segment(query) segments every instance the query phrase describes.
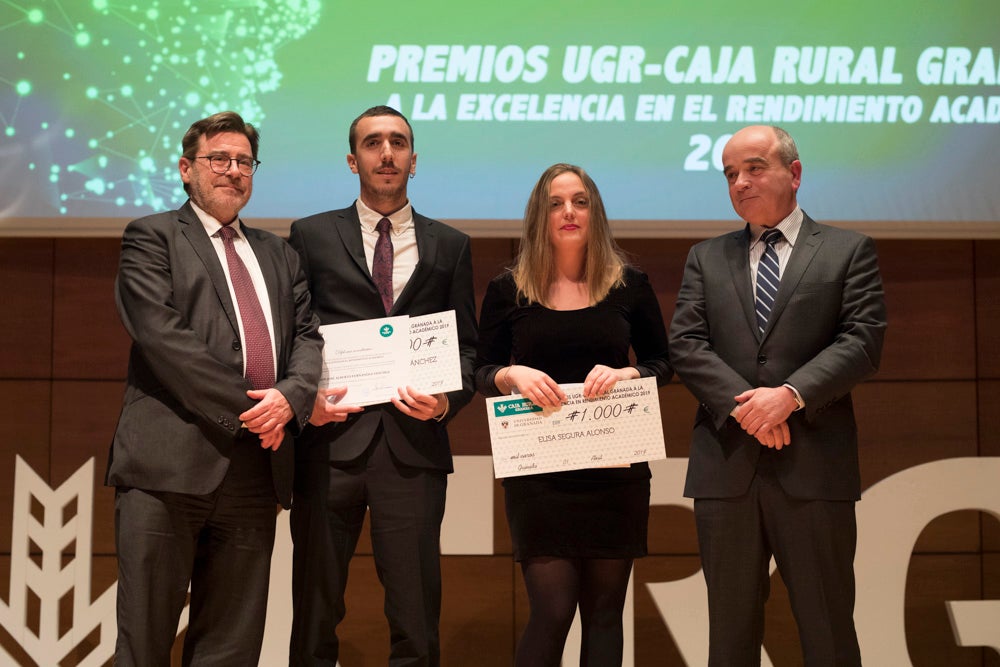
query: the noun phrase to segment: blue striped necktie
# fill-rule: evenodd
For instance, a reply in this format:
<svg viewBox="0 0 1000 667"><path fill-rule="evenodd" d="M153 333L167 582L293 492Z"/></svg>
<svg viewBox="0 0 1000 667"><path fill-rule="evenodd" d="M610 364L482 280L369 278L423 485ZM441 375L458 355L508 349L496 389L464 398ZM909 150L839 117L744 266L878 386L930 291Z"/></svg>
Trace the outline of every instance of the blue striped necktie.
<svg viewBox="0 0 1000 667"><path fill-rule="evenodd" d="M760 241L766 244L758 265L756 281L755 304L758 328L761 335L764 333L775 299L778 290L780 277L780 267L775 245L783 236L781 231L776 229L769 229L761 236Z"/></svg>

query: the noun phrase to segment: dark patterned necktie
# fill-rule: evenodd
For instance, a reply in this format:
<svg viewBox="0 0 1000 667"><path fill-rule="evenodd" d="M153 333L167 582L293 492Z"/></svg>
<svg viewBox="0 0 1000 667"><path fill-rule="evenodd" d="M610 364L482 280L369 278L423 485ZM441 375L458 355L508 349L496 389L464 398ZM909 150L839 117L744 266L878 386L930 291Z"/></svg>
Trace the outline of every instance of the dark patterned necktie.
<svg viewBox="0 0 1000 667"><path fill-rule="evenodd" d="M783 238L782 231L775 229L765 231L759 240L765 244L765 249L759 261L756 282L756 314L759 331L762 336L772 310L779 285L780 273L778 256L774 245Z"/></svg>
<svg viewBox="0 0 1000 667"><path fill-rule="evenodd" d="M233 239L236 233L230 226L223 226L219 232L224 244L231 282L237 299L240 317L243 327L246 358L245 376L250 382L254 389L267 389L275 386L273 350L265 316L248 270L234 247Z"/></svg>
<svg viewBox="0 0 1000 667"><path fill-rule="evenodd" d="M379 235L374 251L372 270L372 277L381 297L386 315L390 312L393 302L393 248L390 236L391 222L388 218L383 217L375 227Z"/></svg>

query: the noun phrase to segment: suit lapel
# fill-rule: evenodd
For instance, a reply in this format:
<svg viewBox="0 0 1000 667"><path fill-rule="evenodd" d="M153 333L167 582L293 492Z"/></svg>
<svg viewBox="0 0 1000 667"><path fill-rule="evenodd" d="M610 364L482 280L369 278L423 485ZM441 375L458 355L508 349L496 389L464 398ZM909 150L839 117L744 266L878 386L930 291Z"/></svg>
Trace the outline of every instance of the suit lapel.
<svg viewBox="0 0 1000 667"><path fill-rule="evenodd" d="M360 219L357 212L357 202L352 206L335 212L335 228L347 254L356 265L369 292L372 306L373 317L380 317L383 311L383 305L369 267L362 236ZM394 303L393 311L397 307ZM360 290L364 288L359 285Z"/></svg>
<svg viewBox="0 0 1000 667"><path fill-rule="evenodd" d="M418 261L414 270L392 308L390 315L405 311L424 281L424 277L432 268L436 260L437 246L437 236L434 229L435 223L413 211L413 220L418 252Z"/></svg>
<svg viewBox="0 0 1000 667"><path fill-rule="evenodd" d="M804 215L795 244L786 267L781 276L779 287L765 333L765 337L773 328L775 323L780 317L783 310L796 290L803 276L822 244L822 236L819 226L810 218Z"/></svg>
<svg viewBox="0 0 1000 667"><path fill-rule="evenodd" d="M200 258L208 275L212 282L224 311L235 334L238 338L239 332L238 321L234 305L230 296L228 283L214 246L199 218L188 202L179 211L179 218L182 233L191 245L194 251Z"/></svg>
<svg viewBox="0 0 1000 667"><path fill-rule="evenodd" d="M727 238L725 248L726 256L737 297L746 317L747 323L755 336L759 336L756 321L754 292L750 279L749 254L749 243L750 239L749 226L745 226L742 231L732 233Z"/></svg>
<svg viewBox="0 0 1000 667"><path fill-rule="evenodd" d="M419 290L425 277L434 265L438 247L435 222L413 211L413 221L418 252L418 260L414 270L393 306L389 314L393 315L404 312ZM378 299L378 294L368 266L361 234L360 220L355 205L337 212L334 227L347 253L365 277L372 291L373 298Z"/></svg>
<svg viewBox="0 0 1000 667"><path fill-rule="evenodd" d="M347 252L361 271L363 275L367 276L374 289L374 284L368 266L361 234L360 221L355 204L350 207L336 212L335 223L334 227L342 242Z"/></svg>

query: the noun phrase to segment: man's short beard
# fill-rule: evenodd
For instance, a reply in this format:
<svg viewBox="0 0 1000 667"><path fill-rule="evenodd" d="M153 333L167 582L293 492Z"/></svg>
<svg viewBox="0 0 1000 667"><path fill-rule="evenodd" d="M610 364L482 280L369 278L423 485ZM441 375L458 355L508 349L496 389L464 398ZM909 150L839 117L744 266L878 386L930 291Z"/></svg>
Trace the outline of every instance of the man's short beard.
<svg viewBox="0 0 1000 667"><path fill-rule="evenodd" d="M390 185L374 187L373 190L378 197L389 199L394 198L406 193L406 184L405 182L400 186L392 186Z"/></svg>

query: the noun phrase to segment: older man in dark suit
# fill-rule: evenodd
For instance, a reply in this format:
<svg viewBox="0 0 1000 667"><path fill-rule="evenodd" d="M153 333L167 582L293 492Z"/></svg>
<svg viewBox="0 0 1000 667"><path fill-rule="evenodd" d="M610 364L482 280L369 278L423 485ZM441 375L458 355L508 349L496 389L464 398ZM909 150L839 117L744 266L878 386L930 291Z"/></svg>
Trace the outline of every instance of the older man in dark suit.
<svg viewBox="0 0 1000 667"><path fill-rule="evenodd" d="M296 503L290 519L294 544L293 575L294 614L290 651L291 665L335 666L340 648L335 630L345 614L344 598L349 565L358 540L366 511L370 509L372 545L378 575L385 589L385 611L390 627L390 666L440 664L438 629L441 599L439 542L448 473L453 469L446 424L472 397L476 333L469 238L461 232L414 212L407 197L407 181L416 171L412 129L403 115L388 106L367 109L350 127L348 165L360 178L360 195L353 205L293 222L289 241L301 255L316 313L323 325L398 315L419 315L455 310L464 388L447 394L430 395L402 386L391 402L362 408L339 403L348 387L323 388L317 395L311 423L297 442Z"/></svg>
<svg viewBox="0 0 1000 667"><path fill-rule="evenodd" d="M297 255L280 237L242 225L238 215L251 196L259 133L234 112L222 112L194 123L183 138L179 171L190 198L181 209L134 220L124 231L116 293L119 314L133 341L124 404L113 441L106 482L116 487L116 545L119 565L117 666L167 666L190 583L190 613L183 653L183 665L256 665L262 644L277 503L290 506L294 461L292 436L310 417L321 367L321 341Z"/></svg>
<svg viewBox="0 0 1000 667"><path fill-rule="evenodd" d="M865 235L817 224L796 205L802 170L794 140L782 129L756 125L736 132L723 150L723 165L733 206L746 225L742 230L697 244L690 250L670 332L670 357L677 374L700 402L695 420L685 494L694 498L701 559L708 588L710 620L710 666L759 665L772 554L788 590L807 666L861 664L853 620L856 529L854 503L860 498L857 435L850 390L879 367L886 316L874 242Z"/></svg>

